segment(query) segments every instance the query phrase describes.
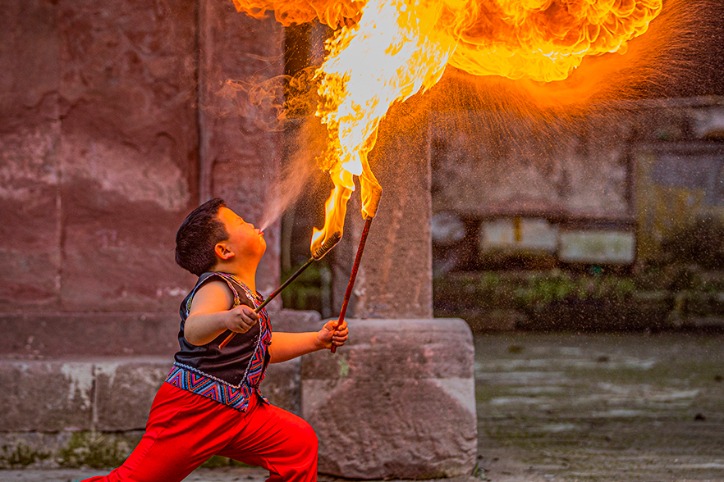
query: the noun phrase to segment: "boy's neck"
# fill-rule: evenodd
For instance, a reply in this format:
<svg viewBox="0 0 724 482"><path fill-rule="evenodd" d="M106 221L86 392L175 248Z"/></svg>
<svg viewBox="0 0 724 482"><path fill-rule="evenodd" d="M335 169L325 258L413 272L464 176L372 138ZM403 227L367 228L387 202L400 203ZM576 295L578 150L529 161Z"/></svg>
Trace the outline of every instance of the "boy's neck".
<svg viewBox="0 0 724 482"><path fill-rule="evenodd" d="M234 276L248 287L252 292L256 293L256 285L255 281L256 269L242 268L232 264L218 263L212 270L216 271L228 273Z"/></svg>
<svg viewBox="0 0 724 482"><path fill-rule="evenodd" d="M231 274L249 288L253 293L257 293L255 285L255 277L244 277L244 276L237 273L229 273Z"/></svg>
<svg viewBox="0 0 724 482"><path fill-rule="evenodd" d="M234 275L234 277L246 285L252 292L252 293L256 293L256 276L242 273L237 273L226 271L222 269L218 271L223 271L230 274Z"/></svg>

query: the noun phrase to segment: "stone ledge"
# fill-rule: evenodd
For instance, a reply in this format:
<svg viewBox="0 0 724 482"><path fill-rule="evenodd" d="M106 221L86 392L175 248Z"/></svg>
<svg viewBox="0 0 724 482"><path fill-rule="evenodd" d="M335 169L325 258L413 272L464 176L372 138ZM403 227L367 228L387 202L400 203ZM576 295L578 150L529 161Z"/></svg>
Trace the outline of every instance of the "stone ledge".
<svg viewBox="0 0 724 482"><path fill-rule="evenodd" d="M172 356L178 348L177 338L179 323L178 314L146 312L85 313L32 313L0 313L0 332L4 334L0 339L0 354L7 358L36 359L51 359L62 357L98 356L102 357L129 356ZM320 315L313 311L280 310L270 313L275 331L302 331L310 326L320 327Z"/></svg>
<svg viewBox="0 0 724 482"><path fill-rule="evenodd" d="M9 336L0 337L0 352L6 357L17 357L41 359L49 359L62 356L107 356L172 355L178 347L177 336L179 325L178 315L155 313L130 312L126 313L0 313L0 330Z"/></svg>
<svg viewBox="0 0 724 482"><path fill-rule="evenodd" d="M307 357L303 364L302 377L306 379L379 379L382 374L387 380L417 378L471 378L473 374L472 358L474 354L471 329L463 320L451 318L435 318L437 319L382 320L378 319L348 320L350 331L350 342L338 351L334 363L330 363L330 357L318 354ZM390 370L389 365L404 368L400 370Z"/></svg>
<svg viewBox="0 0 724 482"><path fill-rule="evenodd" d="M4 411L0 424L0 432L37 432L88 431L109 432L143 430L155 393L170 369L172 357L135 357L131 358L101 358L78 360L65 359L45 360L0 360L0 385L7 388L0 392L0 404ZM300 413L300 359L270 366L262 386L263 393L275 404L296 413Z"/></svg>

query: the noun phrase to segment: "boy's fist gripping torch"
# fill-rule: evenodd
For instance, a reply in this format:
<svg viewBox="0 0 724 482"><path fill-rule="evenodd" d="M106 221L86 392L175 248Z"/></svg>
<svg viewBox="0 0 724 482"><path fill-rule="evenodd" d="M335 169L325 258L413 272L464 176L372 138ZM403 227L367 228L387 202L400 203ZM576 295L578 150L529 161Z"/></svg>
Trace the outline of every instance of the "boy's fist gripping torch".
<svg viewBox="0 0 724 482"><path fill-rule="evenodd" d="M317 261L323 258L341 239L341 232L335 232L330 238L314 251L308 261L295 272L280 286L266 298L264 302L253 311L258 314L262 309L307 268L313 261ZM236 332L231 332L219 345L219 349L224 348L236 334Z"/></svg>

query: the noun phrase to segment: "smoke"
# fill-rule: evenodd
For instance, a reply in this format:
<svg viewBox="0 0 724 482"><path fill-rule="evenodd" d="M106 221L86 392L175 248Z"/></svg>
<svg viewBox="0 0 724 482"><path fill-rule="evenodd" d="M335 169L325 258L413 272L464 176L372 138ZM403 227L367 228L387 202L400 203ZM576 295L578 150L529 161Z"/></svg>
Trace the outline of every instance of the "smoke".
<svg viewBox="0 0 724 482"><path fill-rule="evenodd" d="M296 132L290 133L287 148L288 152L286 162L283 167L279 182L271 189L272 195L265 204L265 210L261 218L260 227L263 230L280 218L290 205L294 204L303 194L314 191L325 176L324 172L318 167L319 157L327 150L326 131L315 117L309 116L304 119L296 122L297 126L290 127Z"/></svg>
<svg viewBox="0 0 724 482"><path fill-rule="evenodd" d="M268 188L269 195L259 226L262 231L279 219L287 208L298 200L301 195L320 182L323 173L320 169L321 156L327 151L326 138L327 134L314 114L318 103L317 88L318 84L315 78L315 67L309 67L291 75L281 75L269 78L228 79L216 95L226 100L216 114L220 116L238 116L258 130L285 132L285 161L278 180Z"/></svg>

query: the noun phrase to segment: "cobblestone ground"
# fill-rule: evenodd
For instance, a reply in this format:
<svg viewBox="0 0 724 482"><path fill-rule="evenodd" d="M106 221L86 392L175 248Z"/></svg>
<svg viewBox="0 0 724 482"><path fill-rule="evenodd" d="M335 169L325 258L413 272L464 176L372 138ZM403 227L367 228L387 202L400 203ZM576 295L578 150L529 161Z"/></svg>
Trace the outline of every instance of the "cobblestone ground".
<svg viewBox="0 0 724 482"><path fill-rule="evenodd" d="M510 333L476 337L476 382L479 429L479 460L474 476L447 481L463 482L486 480L496 482L591 481L724 481L724 335L661 334L657 335L623 334L592 335ZM72 481L100 473L92 470L57 470L53 471L0 471L0 482ZM187 478L187 482L264 481L267 472L258 469L235 468L231 469L199 469ZM325 482L331 482L339 479L319 478Z"/></svg>

